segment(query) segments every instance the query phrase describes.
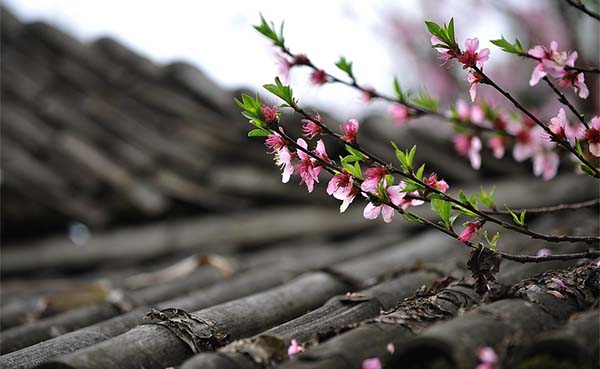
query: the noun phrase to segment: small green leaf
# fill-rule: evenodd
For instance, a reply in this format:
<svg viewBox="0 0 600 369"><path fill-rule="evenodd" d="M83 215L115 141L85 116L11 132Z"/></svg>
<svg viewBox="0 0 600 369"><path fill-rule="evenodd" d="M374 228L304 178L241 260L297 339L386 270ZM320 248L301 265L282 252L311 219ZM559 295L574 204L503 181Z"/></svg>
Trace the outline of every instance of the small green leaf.
<svg viewBox="0 0 600 369"><path fill-rule="evenodd" d="M485 239L488 244L490 249L495 250L493 251L497 250L497 243L500 237L499 231L498 233L497 231L491 240L490 241L489 236L487 230L486 231L485 229L483 234Z"/></svg>
<svg viewBox="0 0 600 369"><path fill-rule="evenodd" d="M415 175L417 179L421 180L423 177L423 175L425 167L425 163L423 163L419 168L416 173Z"/></svg>
<svg viewBox="0 0 600 369"><path fill-rule="evenodd" d="M509 209L507 205L505 203L505 206L507 210L510 214L513 220L516 224L521 226L525 226L525 218L526 210L523 210L520 215L518 215L510 209Z"/></svg>
<svg viewBox="0 0 600 369"><path fill-rule="evenodd" d="M444 200L438 199L431 199L431 206L432 210L438 214L445 225L449 228L451 227L450 215L452 206L450 202Z"/></svg>
<svg viewBox="0 0 600 369"><path fill-rule="evenodd" d="M272 40L275 45L283 47L284 44L283 39L283 22L281 25L281 36L277 35L273 21L270 25L264 18L262 14L260 14L261 21L260 25L255 25L253 26L255 29L266 37Z"/></svg>
<svg viewBox="0 0 600 369"><path fill-rule="evenodd" d="M347 144L345 146L346 151L352 155L359 161L361 161L367 158L367 156L362 153L362 152Z"/></svg>
<svg viewBox="0 0 600 369"><path fill-rule="evenodd" d="M418 95L412 98L412 104L422 108L430 112L436 112L438 108L438 99L429 95L426 90L421 90Z"/></svg>
<svg viewBox="0 0 600 369"><path fill-rule="evenodd" d="M410 222L416 223L418 224L422 224L422 222L420 219L413 215L407 212L403 212L402 215L404 218Z"/></svg>
<svg viewBox="0 0 600 369"><path fill-rule="evenodd" d="M258 129L254 129L248 132L248 137L264 137L269 135L271 133L268 131L263 129L257 128Z"/></svg>
<svg viewBox="0 0 600 369"><path fill-rule="evenodd" d="M345 57L341 56L339 60L335 65L341 70L347 74L350 78L354 79L353 71L352 69L352 65L353 63L348 61Z"/></svg>
<svg viewBox="0 0 600 369"><path fill-rule="evenodd" d="M579 140L577 139L575 139L576 147L576 149L579 155L583 156L583 151Z"/></svg>
<svg viewBox="0 0 600 369"><path fill-rule="evenodd" d="M585 164L581 164L580 167L582 171L589 175L594 176L594 172L593 171L590 167Z"/></svg>
<svg viewBox="0 0 600 369"><path fill-rule="evenodd" d="M412 166L413 161L416 154L416 145L413 145L413 146L410 151L406 154L406 163L408 168L411 168Z"/></svg>
<svg viewBox="0 0 600 369"><path fill-rule="evenodd" d="M495 187L493 187L489 194L485 190L482 185L480 194L478 194L478 198L482 204L483 203L486 206L491 209L495 209L494 197L495 191Z"/></svg>
<svg viewBox="0 0 600 369"><path fill-rule="evenodd" d="M267 84L263 85L264 88L273 94L285 101L288 105L292 106L296 105L296 101L294 100L292 91L289 85L283 85L279 77L275 77L275 84Z"/></svg>
<svg viewBox="0 0 600 369"><path fill-rule="evenodd" d="M525 54L525 52L519 40L515 38L515 42L513 45L502 36L501 39L494 40L490 40L491 43L499 47L505 52L520 55Z"/></svg>

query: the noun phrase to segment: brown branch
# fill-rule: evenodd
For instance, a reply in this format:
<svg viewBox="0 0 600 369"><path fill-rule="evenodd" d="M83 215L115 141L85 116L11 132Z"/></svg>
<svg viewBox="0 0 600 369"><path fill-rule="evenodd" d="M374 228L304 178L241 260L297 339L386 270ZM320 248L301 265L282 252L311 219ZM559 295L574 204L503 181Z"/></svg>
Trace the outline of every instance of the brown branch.
<svg viewBox="0 0 600 369"><path fill-rule="evenodd" d="M600 74L600 68L594 67L585 68L581 67L569 66L564 66L565 71L566 70L571 70L576 71L581 73ZM542 58L537 57L529 54L527 53L521 53L517 55L535 60L539 62L542 62Z"/></svg>
<svg viewBox="0 0 600 369"><path fill-rule="evenodd" d="M425 188L429 191L442 196L445 200L468 210L476 214L482 219L499 225L506 229L509 229L527 235L534 239L542 239L551 242L584 242L590 244L594 244L600 242L600 237L586 236L572 236L566 235L562 236L554 235L548 235L532 231L525 226L518 226L504 221L473 207L469 204L464 204L460 201L433 187L422 181L422 179L418 178L411 172L405 172L398 169L368 151L357 143L349 143L341 139L340 135L330 130L327 126L310 115L296 104L292 108L307 119L318 125L323 129L325 133L334 137L364 154L372 161L387 168L392 172L409 179L417 183Z"/></svg>
<svg viewBox="0 0 600 369"><path fill-rule="evenodd" d="M594 258L600 256L600 251L590 250L583 253L562 254L546 256L538 256L516 255L495 251L503 258L524 263L527 262L538 262L556 260L569 260L583 258ZM401 214L405 213L415 218L421 223L436 229L450 236L455 239L459 237L452 228L447 228L430 220L409 212L394 204L388 200L362 190L358 183L353 183L354 187L367 198L374 200L391 207ZM554 242L566 241L573 242L588 242L586 243L598 242L600 238L594 237L560 236L545 235L515 227L518 232L527 234L533 238L538 238ZM295 142L293 138L284 133L271 130L272 133L278 134L285 138L295 149L305 153L322 164L325 170L332 174L343 172L343 169L325 161L317 156L309 150L302 147ZM513 226L502 221L484 214L482 214L484 219L488 218L493 222L507 228L505 225ZM466 246L476 249L484 247L483 245L470 242L463 242ZM450 199L456 203L456 200L423 183L423 185ZM332 132L322 123L314 120L315 123L322 125L325 130ZM358 146L358 149L366 155L369 155ZM304 112L301 108L295 106L294 108ZM313 118L304 113L307 118L312 120ZM461 202L457 203L462 207L466 207ZM477 209L468 209L475 212ZM361 182L358 178L356 182ZM400 172L400 174L407 175L404 173Z"/></svg>
<svg viewBox="0 0 600 369"><path fill-rule="evenodd" d="M570 0L566 0L568 4L595 19L599 21L600 21L600 16L599 14L594 12L589 9L580 1Z"/></svg>
<svg viewBox="0 0 600 369"><path fill-rule="evenodd" d="M544 76L543 79L554 92L554 93L558 95L558 100L563 104L568 107L571 111L580 121L588 130L589 126L585 120L584 114L577 111L575 107L570 103L564 94L556 88L556 87L550 80L547 76Z"/></svg>
<svg viewBox="0 0 600 369"><path fill-rule="evenodd" d="M355 89L363 93L369 94L371 97L403 105L408 108L413 110L414 116L419 116L428 115L437 117L448 123L476 131L483 132L488 132L507 137L515 137L504 130L472 125L460 122L449 120L447 116L436 111L429 110L391 96L380 93L372 89L367 88L359 84L354 76L350 76L351 80L350 82L343 80L317 67L312 61L308 60L300 64L308 67L314 70L322 70L325 72L326 77L330 83L339 83ZM280 47L282 52L294 59L298 56L293 53L286 47Z"/></svg>
<svg viewBox="0 0 600 369"><path fill-rule="evenodd" d="M533 114L528 110L506 91L503 89L487 76L481 69L476 66L470 67L483 78L480 82L481 83L490 85L511 102L515 107L521 111L531 119L547 133L552 139L554 141L577 157L579 161L589 167L592 172L591 176L595 178L600 178L600 171L590 163L566 140L558 136L553 132Z"/></svg>

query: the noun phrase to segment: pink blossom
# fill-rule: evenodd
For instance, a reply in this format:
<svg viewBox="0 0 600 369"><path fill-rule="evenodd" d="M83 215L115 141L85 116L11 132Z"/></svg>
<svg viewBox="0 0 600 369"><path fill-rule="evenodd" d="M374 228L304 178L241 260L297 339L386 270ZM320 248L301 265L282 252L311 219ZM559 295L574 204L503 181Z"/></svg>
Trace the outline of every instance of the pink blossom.
<svg viewBox="0 0 600 369"><path fill-rule="evenodd" d="M470 84L469 95L470 93L471 101L473 102L475 101L477 93L477 85L482 79L483 81L483 76L475 71L470 69L467 76L467 80Z"/></svg>
<svg viewBox="0 0 600 369"><path fill-rule="evenodd" d="M456 111L459 118L462 122L467 122L476 123L477 125L481 125L485 118L484 112L481 106L477 105L469 106L464 100L460 99L457 103L456 107Z"/></svg>
<svg viewBox="0 0 600 369"><path fill-rule="evenodd" d="M456 55L456 54L447 47L443 47L437 46L435 45L446 45L445 42L444 42L437 37L436 36L432 36L430 40L432 45L440 54L439 58L445 62L457 56Z"/></svg>
<svg viewBox="0 0 600 369"><path fill-rule="evenodd" d="M337 173L329 182L327 188L327 193L337 199L343 201L340 207L340 212L344 212L352 202L358 193L358 189L354 188L354 179L346 170L342 173Z"/></svg>
<svg viewBox="0 0 600 369"><path fill-rule="evenodd" d="M279 115L278 111L277 106L268 107L270 106L263 104L261 108L261 111L264 119L266 123L278 123L279 121Z"/></svg>
<svg viewBox="0 0 600 369"><path fill-rule="evenodd" d="M395 347L393 343L388 343L386 346L386 351L390 353L390 354L394 354L395 350Z"/></svg>
<svg viewBox="0 0 600 369"><path fill-rule="evenodd" d="M361 185L361 189L366 192L377 192L377 187L379 183L383 180L387 172L384 166L379 165L375 165L366 169L363 174L364 176L364 180Z"/></svg>
<svg viewBox="0 0 600 369"><path fill-rule="evenodd" d="M383 203L376 205L371 202L369 202L364 209L363 216L367 219L371 220L376 219L381 212L384 222L389 223L391 222L395 212L394 208ZM405 184L402 181L399 185L389 186L386 190L387 195L391 203L397 206L401 204L406 194L406 193L401 191L405 188Z"/></svg>
<svg viewBox="0 0 600 369"><path fill-rule="evenodd" d="M534 154L533 161L533 171L534 175L543 177L542 178L547 181L555 177L557 173L558 168L560 161L559 157L557 153L553 151L542 149Z"/></svg>
<svg viewBox="0 0 600 369"><path fill-rule="evenodd" d="M323 128L312 120L308 119L302 119L301 122L303 122L303 133L307 138L312 139L322 134L323 132ZM317 122L321 123L321 117L318 113L314 118Z"/></svg>
<svg viewBox="0 0 600 369"><path fill-rule="evenodd" d="M571 145L575 145L575 139L579 139L583 138L584 132L581 128L576 126L570 125L566 118L565 112L563 108L560 108L558 115L550 119L549 129L557 136L568 141ZM550 139L550 137L547 138Z"/></svg>
<svg viewBox="0 0 600 369"><path fill-rule="evenodd" d="M495 135L491 137L490 137L487 142L488 146L493 152L494 157L498 159L500 159L504 156L505 152L506 144L506 139L501 136Z"/></svg>
<svg viewBox="0 0 600 369"><path fill-rule="evenodd" d="M474 67L477 63L480 68L484 65L482 64L489 59L490 50L487 48L482 49L478 53L477 49L479 48L479 42L478 38L467 38L465 41L465 51L461 54L457 56L458 60L463 64L465 69L469 67Z"/></svg>
<svg viewBox="0 0 600 369"><path fill-rule="evenodd" d="M553 282L561 288L565 289L567 288L563 281L559 278L553 277L555 278L551 278L552 283Z"/></svg>
<svg viewBox="0 0 600 369"><path fill-rule="evenodd" d="M305 351L305 349L302 345L298 344L297 340L296 339L292 339L289 347L288 348L288 356L291 357L297 354Z"/></svg>
<svg viewBox="0 0 600 369"><path fill-rule="evenodd" d="M468 222L464 223L465 229L461 233L458 238L461 241L465 243L469 242L469 241L477 232L482 226L482 223L478 221L474 221L476 222Z"/></svg>
<svg viewBox="0 0 600 369"><path fill-rule="evenodd" d="M294 63L290 61L285 57L281 55L278 55L277 59L279 67L278 73L283 79L286 83L289 79L289 76L291 68L295 65Z"/></svg>
<svg viewBox="0 0 600 369"><path fill-rule="evenodd" d="M400 205L403 210L407 210L410 206L419 206L425 203L423 202L425 201L415 198L408 199L405 197L400 204ZM413 197L419 197L420 195L418 191L413 191L406 194L410 196Z"/></svg>
<svg viewBox="0 0 600 369"><path fill-rule="evenodd" d="M533 71L529 82L530 86L535 86L539 81L542 78L548 74L547 71L549 69L555 69L556 65L556 61L561 61L564 57L566 60L566 55L562 54L557 51L558 46L556 41L551 41L551 48L547 49L546 47L541 45L537 45L528 51L528 54L537 58L540 59ZM549 60L552 63L548 63Z"/></svg>
<svg viewBox="0 0 600 369"><path fill-rule="evenodd" d="M481 158L480 153L482 146L481 141L478 137L459 134L455 136L453 140L455 148L460 155L464 156L468 156L469 160L473 169L478 170L481 165Z"/></svg>
<svg viewBox="0 0 600 369"><path fill-rule="evenodd" d="M585 134L585 138L586 138L589 144L589 149L590 153L596 157L600 157L600 116L596 116L592 118L590 124L590 128L586 130Z"/></svg>
<svg viewBox="0 0 600 369"><path fill-rule="evenodd" d="M362 369L382 369L382 364L380 359L375 357L376 358L369 358L363 361L362 365Z"/></svg>
<svg viewBox="0 0 600 369"><path fill-rule="evenodd" d="M447 183L443 180L438 181L437 176L437 175L434 171L425 181L425 183L429 186L434 188L441 192L445 193L449 187Z"/></svg>
<svg viewBox="0 0 600 369"><path fill-rule="evenodd" d="M293 155L286 146L275 153L274 158L277 166L281 167L282 171L282 183L288 183L290 178L294 171L294 166L292 162Z"/></svg>
<svg viewBox="0 0 600 369"><path fill-rule="evenodd" d="M318 140L317 143L315 150L313 152L317 157L326 163L330 164L332 161L328 156L323 140Z"/></svg>
<svg viewBox="0 0 600 369"><path fill-rule="evenodd" d="M272 150L267 153L273 154L277 152L288 145L285 139L280 135L276 133L271 133L273 134L269 134L265 140L265 146L268 146L266 147Z"/></svg>
<svg viewBox="0 0 600 369"><path fill-rule="evenodd" d="M356 142L356 138L359 128L359 122L355 119L351 119L346 122L342 124L341 125L340 127L342 131L342 135L340 137L343 141L350 142L348 143Z"/></svg>
<svg viewBox="0 0 600 369"><path fill-rule="evenodd" d="M375 90L371 87L367 87L362 91L361 98L364 102L370 102L376 95L376 94Z"/></svg>
<svg viewBox="0 0 600 369"><path fill-rule="evenodd" d="M318 165L317 161L302 150L297 150L297 154L299 158L299 163L295 165L294 170L300 175L301 179L300 184L306 184L309 193L313 191L315 182L319 183L318 176L322 168ZM299 138L296 143L302 148L307 149L307 144L303 139Z"/></svg>
<svg viewBox="0 0 600 369"><path fill-rule="evenodd" d="M536 256L541 257L545 256L549 256L552 255L552 250L547 248L542 248L537 251Z"/></svg>
<svg viewBox="0 0 600 369"><path fill-rule="evenodd" d="M310 78L310 83L313 85L317 86L322 85L328 82L327 76L325 71L321 69L316 69L311 73Z"/></svg>
<svg viewBox="0 0 600 369"><path fill-rule="evenodd" d="M534 146L535 142L532 137L531 130L525 126L517 128L515 132L515 143L513 149L513 157L516 161L521 162L533 156L534 152Z"/></svg>
<svg viewBox="0 0 600 369"><path fill-rule="evenodd" d="M410 111L405 105L399 104L392 104L389 109L389 112L396 126L401 127L407 122L410 117Z"/></svg>
<svg viewBox="0 0 600 369"><path fill-rule="evenodd" d="M487 346L479 349L478 353L478 357L481 362L486 363L494 364L497 363L498 359L497 355L493 349L493 348Z"/></svg>

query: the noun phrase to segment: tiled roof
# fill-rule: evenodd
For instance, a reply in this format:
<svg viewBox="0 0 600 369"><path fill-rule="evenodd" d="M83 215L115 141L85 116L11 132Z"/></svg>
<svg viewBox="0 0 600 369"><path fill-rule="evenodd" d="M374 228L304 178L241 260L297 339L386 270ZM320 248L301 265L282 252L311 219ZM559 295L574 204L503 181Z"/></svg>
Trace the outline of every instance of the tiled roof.
<svg viewBox="0 0 600 369"><path fill-rule="evenodd" d="M283 183L261 143L246 138L247 124L233 104L233 93L218 86L194 66L180 62L162 66L105 37L87 44L44 22L24 24L2 8L2 229L0 339L0 368L267 368L361 368L365 359L378 357L386 368L476 368L478 349L489 345L500 356L496 368L549 368L551 363L569 368L596 368L599 343L599 268L591 260L534 264L503 262L497 278L502 287L484 296L478 295L466 266L469 250L439 232L425 230L400 221L386 227L362 219L360 204L340 216L335 203L319 192L308 196L303 188ZM546 184L521 175L524 168L500 162L484 174L496 175L498 203L509 202L525 207L598 198L599 189L593 180L568 174ZM599 234L598 208L531 218L530 227L566 234ZM418 130L407 137L431 148L423 155L440 158L438 171L467 190L478 190L480 181L462 162L442 153L451 150L448 144L429 138ZM583 251L590 245L556 245L503 233L501 247L508 252L532 254L545 247L565 252ZM389 133L384 126L365 128L365 141L375 142ZM56 232L72 221L83 223L83 236ZM290 358L287 351L293 339L306 350Z"/></svg>

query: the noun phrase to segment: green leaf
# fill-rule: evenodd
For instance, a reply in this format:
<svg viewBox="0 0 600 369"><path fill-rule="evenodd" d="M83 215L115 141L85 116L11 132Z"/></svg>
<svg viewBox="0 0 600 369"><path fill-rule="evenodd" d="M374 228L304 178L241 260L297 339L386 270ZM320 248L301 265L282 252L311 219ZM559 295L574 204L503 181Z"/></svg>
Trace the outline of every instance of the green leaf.
<svg viewBox="0 0 600 369"><path fill-rule="evenodd" d="M406 154L406 163L408 168L411 168L412 166L413 161L416 154L416 145L413 145L413 146L410 151Z"/></svg>
<svg viewBox="0 0 600 369"><path fill-rule="evenodd" d="M266 37L273 41L276 46L284 47L283 30L283 21L280 27L280 35L277 34L273 22L269 24L264 18L262 14L260 14L261 21L260 25L255 25L253 26L255 29Z"/></svg>
<svg viewBox="0 0 600 369"><path fill-rule="evenodd" d="M478 198L482 204L493 210L495 207L494 197L495 193L495 185L492 189L489 194L485 190L482 185L480 194L478 194Z"/></svg>
<svg viewBox="0 0 600 369"><path fill-rule="evenodd" d="M248 132L248 137L264 137L269 135L270 133L269 131L259 128L255 129L254 129Z"/></svg>
<svg viewBox="0 0 600 369"><path fill-rule="evenodd" d="M412 104L422 108L430 112L436 112L438 108L438 99L429 95L426 90L421 90L418 95L412 98Z"/></svg>
<svg viewBox="0 0 600 369"><path fill-rule="evenodd" d="M432 210L438 214L446 226L449 228L451 227L451 223L450 219L451 211L452 206L450 202L444 200L438 199L431 199L431 206Z"/></svg>
<svg viewBox="0 0 600 369"><path fill-rule="evenodd" d="M289 85L283 85L279 77L275 77L275 84L267 84L263 85L264 88L273 94L285 101L288 105L293 106L297 105L295 100L294 100L292 91Z"/></svg>
<svg viewBox="0 0 600 369"><path fill-rule="evenodd" d="M451 18L447 28L446 28L448 37L451 42L451 46L455 44L456 44L455 39L454 22L453 18Z"/></svg>
<svg viewBox="0 0 600 369"><path fill-rule="evenodd" d="M425 167L425 163L423 163L419 168L416 173L415 175L419 180L423 179L423 175Z"/></svg>
<svg viewBox="0 0 600 369"><path fill-rule="evenodd" d="M398 101L403 104L407 104L412 94L412 92L410 89L405 91L402 89L397 78L398 77L394 77L393 85L395 94Z"/></svg>
<svg viewBox="0 0 600 369"><path fill-rule="evenodd" d="M341 56L339 60L335 65L341 70L347 74L350 78L354 79L354 77L352 67L352 62L349 62L345 57Z"/></svg>
<svg viewBox="0 0 600 369"><path fill-rule="evenodd" d="M490 241L487 230L486 231L485 229L483 234L485 239L488 244L490 249L495 250L493 251L497 250L497 243L500 237L499 231L498 233L497 231L491 240Z"/></svg>
<svg viewBox="0 0 600 369"><path fill-rule="evenodd" d="M581 164L580 167L582 171L589 175L594 176L594 172L593 171L590 167L585 164Z"/></svg>
<svg viewBox="0 0 600 369"><path fill-rule="evenodd" d="M499 47L505 52L520 55L525 54L525 52L519 40L515 38L515 42L513 45L502 36L501 39L494 40L490 40L491 43Z"/></svg>
<svg viewBox="0 0 600 369"><path fill-rule="evenodd" d="M362 175L360 166L358 162L354 162L354 164L353 165L351 161L346 160L348 157L345 158L341 158L341 164L343 168L347 171L353 176L357 178L362 178Z"/></svg>
<svg viewBox="0 0 600 369"><path fill-rule="evenodd" d="M507 209L511 216L513 220L516 224L521 226L525 226L525 220L526 210L523 210L520 215L518 215L506 206L506 203L505 205L506 209Z"/></svg>
<svg viewBox="0 0 600 369"><path fill-rule="evenodd" d="M368 157L362 153L362 152L347 144L345 146L346 151L356 158L356 160L361 161L362 161Z"/></svg>
<svg viewBox="0 0 600 369"><path fill-rule="evenodd" d="M577 139L575 139L576 149L579 155L583 156L583 151L579 140Z"/></svg>
<svg viewBox="0 0 600 369"><path fill-rule="evenodd" d="M422 222L420 219L413 215L407 212L403 212L402 215L404 218L410 222L416 223L418 224L422 224Z"/></svg>

